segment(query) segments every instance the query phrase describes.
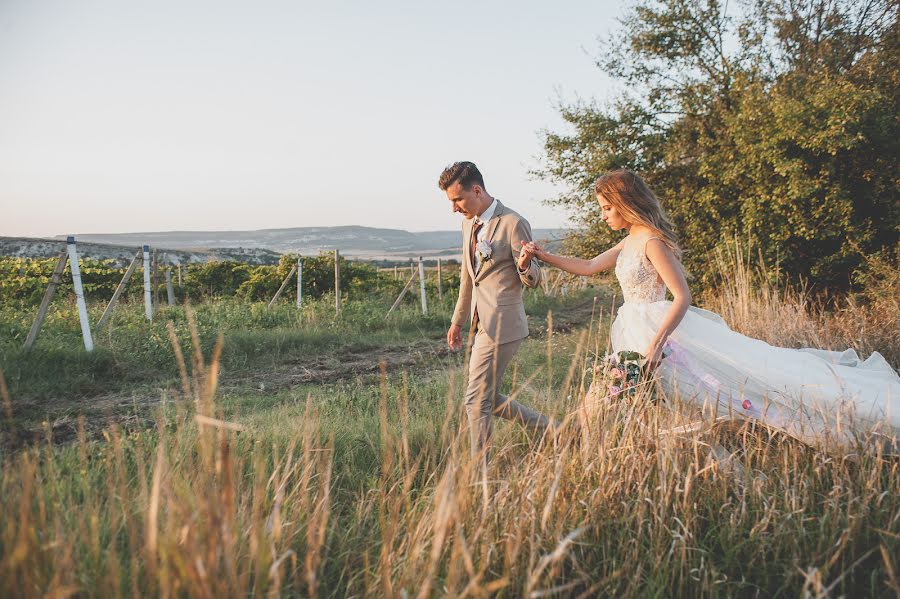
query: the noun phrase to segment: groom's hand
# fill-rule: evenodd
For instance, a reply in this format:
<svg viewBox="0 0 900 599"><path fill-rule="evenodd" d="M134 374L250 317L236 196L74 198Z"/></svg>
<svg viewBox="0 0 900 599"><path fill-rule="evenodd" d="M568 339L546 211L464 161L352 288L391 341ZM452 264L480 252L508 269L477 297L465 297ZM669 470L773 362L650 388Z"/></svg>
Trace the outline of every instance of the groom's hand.
<svg viewBox="0 0 900 599"><path fill-rule="evenodd" d="M529 267L531 260L534 255L533 244L522 239L520 253L517 262L518 269L521 271L525 271Z"/></svg>
<svg viewBox="0 0 900 599"><path fill-rule="evenodd" d="M461 327L458 325L451 324L447 334L447 343L451 350L457 350L461 349L462 345L461 334Z"/></svg>

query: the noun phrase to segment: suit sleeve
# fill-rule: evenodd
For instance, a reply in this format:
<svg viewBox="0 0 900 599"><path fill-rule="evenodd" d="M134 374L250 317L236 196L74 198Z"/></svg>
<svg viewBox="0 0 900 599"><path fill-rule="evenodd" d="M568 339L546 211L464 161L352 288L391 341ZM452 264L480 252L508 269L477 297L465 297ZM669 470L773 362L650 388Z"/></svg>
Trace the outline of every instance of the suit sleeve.
<svg viewBox="0 0 900 599"><path fill-rule="evenodd" d="M472 299L472 281L465 263L465 251L460 264L460 285L458 298L451 321L451 324L463 327L469 319ZM465 244L465 234L463 234L463 241Z"/></svg>
<svg viewBox="0 0 900 599"><path fill-rule="evenodd" d="M521 281L524 286L530 288L536 288L541 284L542 278L542 271L536 259L531 260L527 269L523 271L519 269L517 263L521 248L521 241L529 242L533 240L530 225L527 220L520 218L517 223L513 231L511 249L514 262Z"/></svg>

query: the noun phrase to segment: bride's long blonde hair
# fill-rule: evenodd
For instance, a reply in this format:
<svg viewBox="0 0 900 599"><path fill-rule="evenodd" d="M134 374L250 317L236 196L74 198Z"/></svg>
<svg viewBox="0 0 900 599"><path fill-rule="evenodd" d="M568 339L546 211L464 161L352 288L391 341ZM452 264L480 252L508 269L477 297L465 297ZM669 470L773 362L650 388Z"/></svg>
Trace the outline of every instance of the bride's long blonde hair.
<svg viewBox="0 0 900 599"><path fill-rule="evenodd" d="M673 226L656 196L639 175L628 169L618 169L605 174L597 179L594 186L595 194L602 195L630 224L640 224L648 227L663 240L679 260L682 254L679 242Z"/></svg>

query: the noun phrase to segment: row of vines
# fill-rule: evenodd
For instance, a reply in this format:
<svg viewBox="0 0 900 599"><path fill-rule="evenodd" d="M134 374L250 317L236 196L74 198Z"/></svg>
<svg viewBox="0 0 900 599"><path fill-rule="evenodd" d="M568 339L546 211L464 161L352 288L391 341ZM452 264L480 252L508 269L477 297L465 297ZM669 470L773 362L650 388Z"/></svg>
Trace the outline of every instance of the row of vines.
<svg viewBox="0 0 900 599"><path fill-rule="evenodd" d="M277 265L254 265L231 261L222 261L182 265L178 279L178 267L160 264L156 284L160 297L165 298L165 268L171 271L178 301L190 300L194 302L223 297L236 297L252 301L269 300L297 262L298 255L283 255ZM0 303L36 304L40 302L57 262L57 258L44 259L0 257ZM390 295L399 293L409 274L402 268L398 279L392 271L381 271L371 264L341 259L341 290L345 297L352 298L374 295ZM113 260L80 259L79 263L85 295L88 300L109 300L127 268ZM324 253L317 256L303 258L302 290L304 298L317 298L334 290L334 254ZM141 300L143 292L143 274L139 265L126 289L123 300ZM64 296L72 294L71 268L67 264L58 293ZM442 281L444 289L458 287L458 274L445 272ZM296 300L296 282L292 282L282 293L283 298ZM432 292L436 292L437 281L434 273L426 277L426 286Z"/></svg>

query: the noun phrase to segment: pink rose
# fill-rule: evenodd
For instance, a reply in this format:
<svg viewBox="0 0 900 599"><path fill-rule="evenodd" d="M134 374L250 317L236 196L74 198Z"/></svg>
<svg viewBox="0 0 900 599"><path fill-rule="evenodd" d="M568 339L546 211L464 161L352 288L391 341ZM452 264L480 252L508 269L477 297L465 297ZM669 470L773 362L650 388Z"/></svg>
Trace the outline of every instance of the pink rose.
<svg viewBox="0 0 900 599"><path fill-rule="evenodd" d="M610 397L617 397L622 391L621 387L620 387L616 385L612 385L608 387L608 390Z"/></svg>
<svg viewBox="0 0 900 599"><path fill-rule="evenodd" d="M611 369L610 373L613 378L623 378L626 374L621 370L617 368L612 368L614 369Z"/></svg>
<svg viewBox="0 0 900 599"><path fill-rule="evenodd" d="M752 403L748 400L744 399L741 404L744 410L748 410L752 407Z"/></svg>

